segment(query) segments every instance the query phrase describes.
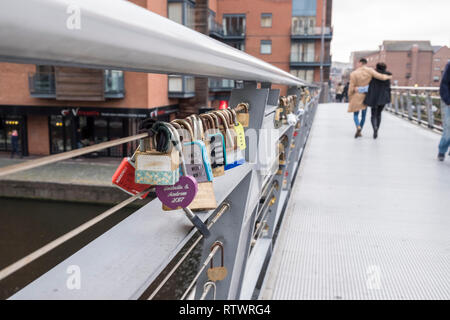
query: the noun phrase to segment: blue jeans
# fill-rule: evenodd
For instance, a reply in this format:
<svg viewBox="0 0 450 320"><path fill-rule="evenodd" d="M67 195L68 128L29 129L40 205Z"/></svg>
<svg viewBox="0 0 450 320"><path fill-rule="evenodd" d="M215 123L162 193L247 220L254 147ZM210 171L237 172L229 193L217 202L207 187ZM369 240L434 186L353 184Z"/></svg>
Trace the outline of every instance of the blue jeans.
<svg viewBox="0 0 450 320"><path fill-rule="evenodd" d="M361 111L362 114L361 121L359 121L359 111L355 112L354 113L354 120L356 127L361 126L359 127L363 128L365 121L366 117L367 109L365 109Z"/></svg>
<svg viewBox="0 0 450 320"><path fill-rule="evenodd" d="M443 129L443 133L439 146L439 153L441 154L445 154L450 146L450 107L449 105L445 105L442 100L443 105L442 106L443 116L442 114Z"/></svg>

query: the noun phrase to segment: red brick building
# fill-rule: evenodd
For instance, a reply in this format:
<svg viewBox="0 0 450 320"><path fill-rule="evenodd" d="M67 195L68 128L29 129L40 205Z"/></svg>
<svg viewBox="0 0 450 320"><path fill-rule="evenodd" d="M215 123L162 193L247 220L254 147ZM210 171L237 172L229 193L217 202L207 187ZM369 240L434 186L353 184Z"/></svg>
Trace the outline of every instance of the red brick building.
<svg viewBox="0 0 450 320"><path fill-rule="evenodd" d="M393 75L393 83L399 86L438 86L444 68L447 62L450 58L450 49L447 47L432 47L430 41L384 41L379 51L365 52L356 52L352 53L354 68L361 57L365 57L368 61L368 66L375 67L378 62L383 62L387 64L389 70Z"/></svg>
<svg viewBox="0 0 450 320"><path fill-rule="evenodd" d="M208 79L177 75L166 75L125 72L114 70L95 70L52 66L0 63L0 151L10 151L10 135L13 129L19 130L20 146L24 155L44 155L63 152L89 145L134 134L141 119L149 116L167 120L206 108L217 108L221 100L228 100L230 91L235 85L234 81L226 79ZM320 51L323 0L129 0L133 3L251 54L301 78L311 81L319 81ZM328 0L326 4L325 55L325 79L329 78L331 60L330 53L332 0ZM102 156L121 156L129 154L131 146L124 145L100 152ZM287 88L280 86L284 95Z"/></svg>
<svg viewBox="0 0 450 320"><path fill-rule="evenodd" d="M432 66L432 86L439 86L439 84L442 78L443 73L448 62L450 62L450 48L446 46L441 46L443 47L438 46L440 47L434 47L434 52Z"/></svg>

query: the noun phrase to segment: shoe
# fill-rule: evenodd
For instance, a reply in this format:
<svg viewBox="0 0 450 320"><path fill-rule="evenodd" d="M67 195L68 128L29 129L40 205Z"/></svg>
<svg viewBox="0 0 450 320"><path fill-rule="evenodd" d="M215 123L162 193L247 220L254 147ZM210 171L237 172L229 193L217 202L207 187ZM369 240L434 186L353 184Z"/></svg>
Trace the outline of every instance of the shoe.
<svg viewBox="0 0 450 320"><path fill-rule="evenodd" d="M359 137L361 137L361 127L359 126L358 125L357 130L355 134L355 139Z"/></svg>
<svg viewBox="0 0 450 320"><path fill-rule="evenodd" d="M445 154L441 153L439 153L438 156L438 160L442 162L442 160L443 162L445 158Z"/></svg>
<svg viewBox="0 0 450 320"><path fill-rule="evenodd" d="M374 130L373 138L376 139L377 139L378 135L378 130Z"/></svg>

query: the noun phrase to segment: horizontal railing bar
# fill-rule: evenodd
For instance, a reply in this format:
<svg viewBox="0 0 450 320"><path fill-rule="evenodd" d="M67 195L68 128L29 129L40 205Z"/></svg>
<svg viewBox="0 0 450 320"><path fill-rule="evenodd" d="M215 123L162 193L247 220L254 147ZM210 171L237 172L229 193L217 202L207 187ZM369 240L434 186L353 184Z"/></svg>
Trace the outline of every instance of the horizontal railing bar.
<svg viewBox="0 0 450 320"><path fill-rule="evenodd" d="M417 87L399 86L392 86L391 89L396 90L394 89L401 90L418 90L435 91L439 91L439 87Z"/></svg>
<svg viewBox="0 0 450 320"><path fill-rule="evenodd" d="M184 293L180 300L184 300L193 287L200 276L206 267L210 262L213 258L215 254L220 248L220 246L215 246L206 259L203 263L196 275Z"/></svg>
<svg viewBox="0 0 450 320"><path fill-rule="evenodd" d="M19 260L7 267L0 271L0 281L42 256L65 242L73 238L94 225L108 217L129 204L133 202L149 190L146 190L125 200L101 214L94 218L88 221L76 228L52 241L39 249Z"/></svg>
<svg viewBox="0 0 450 320"><path fill-rule="evenodd" d="M69 159L104 149L116 146L133 141L147 137L149 133L143 133L137 135L118 139L101 143L95 145L82 148L66 152L44 157L37 159L24 162L0 168L0 177L22 171L28 170L34 168Z"/></svg>
<svg viewBox="0 0 450 320"><path fill-rule="evenodd" d="M170 271L148 298L147 300L152 300L173 274L180 266L188 256L203 238L203 235L200 235L191 246L180 259L177 263ZM210 229L230 207L230 203L224 203L219 210L215 216L207 226L209 230Z"/></svg>

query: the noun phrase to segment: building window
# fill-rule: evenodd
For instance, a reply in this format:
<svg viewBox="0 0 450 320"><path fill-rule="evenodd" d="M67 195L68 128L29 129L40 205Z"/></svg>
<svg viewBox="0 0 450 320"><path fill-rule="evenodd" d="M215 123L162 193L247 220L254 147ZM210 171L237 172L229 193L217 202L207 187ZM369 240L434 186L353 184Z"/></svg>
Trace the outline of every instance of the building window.
<svg viewBox="0 0 450 320"><path fill-rule="evenodd" d="M440 62L440 58L435 58L434 61L436 62Z"/></svg>
<svg viewBox="0 0 450 320"><path fill-rule="evenodd" d="M305 81L310 83L314 82L314 70L312 69L293 69L289 72L293 75Z"/></svg>
<svg viewBox="0 0 450 320"><path fill-rule="evenodd" d="M51 143L50 148L51 148L50 152L53 154L64 152L72 150L72 122L71 118L58 115L52 115L49 120L50 122L50 141Z"/></svg>
<svg viewBox="0 0 450 320"><path fill-rule="evenodd" d="M272 49L272 41L270 40L261 40L260 45L260 53L263 54L271 54L272 52L271 47Z"/></svg>
<svg viewBox="0 0 450 320"><path fill-rule="evenodd" d="M245 19L246 21L245 15L224 15L223 18L223 28L225 36L244 36L245 34L245 25L246 27Z"/></svg>
<svg viewBox="0 0 450 320"><path fill-rule="evenodd" d="M270 13L262 13L261 16L261 27L268 27L266 28L272 27L272 14Z"/></svg>
<svg viewBox="0 0 450 320"><path fill-rule="evenodd" d="M433 81L435 82L439 82L440 81L440 77L438 76L434 76Z"/></svg>
<svg viewBox="0 0 450 320"><path fill-rule="evenodd" d="M168 2L168 18L173 21L186 26L192 29L196 28L195 27L195 12L194 5L187 1L180 0L176 2Z"/></svg>
<svg viewBox="0 0 450 320"><path fill-rule="evenodd" d="M321 28L316 28L316 19L315 17L303 16L294 16L296 17L292 17L292 34L295 35L315 35L321 32Z"/></svg>
<svg viewBox="0 0 450 320"><path fill-rule="evenodd" d="M169 19L180 24L183 24L183 3L179 2L169 2L168 5L168 19Z"/></svg>
<svg viewBox="0 0 450 320"><path fill-rule="evenodd" d="M315 46L314 42L303 42L299 43L292 43L291 46L291 62L314 62L315 54Z"/></svg>
<svg viewBox="0 0 450 320"><path fill-rule="evenodd" d="M440 67L438 66L433 69L436 71L440 71Z"/></svg>

